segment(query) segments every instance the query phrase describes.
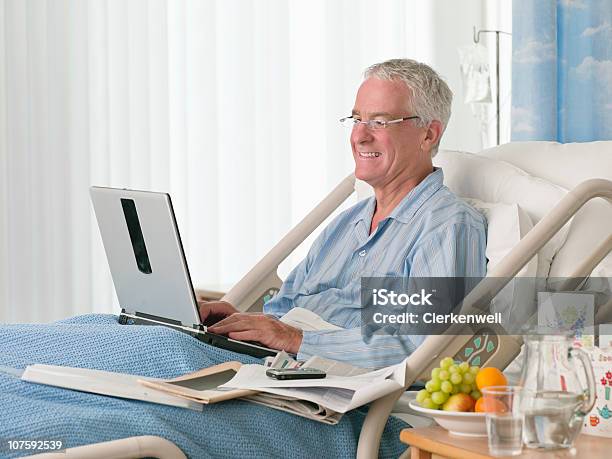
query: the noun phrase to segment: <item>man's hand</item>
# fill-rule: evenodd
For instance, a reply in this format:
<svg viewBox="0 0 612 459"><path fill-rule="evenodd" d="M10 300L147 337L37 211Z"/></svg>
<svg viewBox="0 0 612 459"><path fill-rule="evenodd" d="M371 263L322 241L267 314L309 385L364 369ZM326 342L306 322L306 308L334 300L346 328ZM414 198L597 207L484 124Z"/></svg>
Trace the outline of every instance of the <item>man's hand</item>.
<svg viewBox="0 0 612 459"><path fill-rule="evenodd" d="M226 335L233 339L247 341L257 341L268 347L273 349L284 350L291 353L297 354L301 345L302 339L302 330L290 326L271 316L260 313L236 313L208 328L213 333Z"/></svg>
<svg viewBox="0 0 612 459"><path fill-rule="evenodd" d="M223 301L198 301L199 312L201 320L204 325L211 325L236 313L239 312L234 306L227 302Z"/></svg>

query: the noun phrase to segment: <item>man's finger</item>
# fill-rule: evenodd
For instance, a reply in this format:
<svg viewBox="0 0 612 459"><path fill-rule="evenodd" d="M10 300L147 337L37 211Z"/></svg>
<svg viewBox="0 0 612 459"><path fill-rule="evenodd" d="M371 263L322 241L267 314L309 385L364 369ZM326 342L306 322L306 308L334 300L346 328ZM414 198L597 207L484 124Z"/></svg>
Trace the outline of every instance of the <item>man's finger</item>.
<svg viewBox="0 0 612 459"><path fill-rule="evenodd" d="M244 331L231 332L227 336L232 339L244 341L261 341L262 333L258 330L248 330Z"/></svg>
<svg viewBox="0 0 612 459"><path fill-rule="evenodd" d="M200 315L202 322L204 322L211 316L217 316L224 317L230 315L238 311L229 303L224 301L211 301L209 302L198 302L198 307Z"/></svg>
<svg viewBox="0 0 612 459"><path fill-rule="evenodd" d="M256 330L270 328L270 325L268 321L263 321L247 315L237 314L223 321L224 324L219 323L214 326L209 328L211 332L219 334L226 334L233 331ZM241 317L234 317L239 316Z"/></svg>
<svg viewBox="0 0 612 459"><path fill-rule="evenodd" d="M239 320L219 327L209 328L210 331L217 334L226 334L231 332L238 331L253 330L262 328L258 322L254 322L249 320Z"/></svg>
<svg viewBox="0 0 612 459"><path fill-rule="evenodd" d="M230 316L223 319L208 328L210 329L222 327L235 322L238 320L242 320L241 316L244 315L241 313L235 313Z"/></svg>
<svg viewBox="0 0 612 459"><path fill-rule="evenodd" d="M208 328L216 328L222 326L241 320L257 320L261 317L267 317L261 313L235 313L230 316L216 323Z"/></svg>
<svg viewBox="0 0 612 459"><path fill-rule="evenodd" d="M203 301L198 301L198 309L201 321L205 321L211 313L211 307L208 305Z"/></svg>

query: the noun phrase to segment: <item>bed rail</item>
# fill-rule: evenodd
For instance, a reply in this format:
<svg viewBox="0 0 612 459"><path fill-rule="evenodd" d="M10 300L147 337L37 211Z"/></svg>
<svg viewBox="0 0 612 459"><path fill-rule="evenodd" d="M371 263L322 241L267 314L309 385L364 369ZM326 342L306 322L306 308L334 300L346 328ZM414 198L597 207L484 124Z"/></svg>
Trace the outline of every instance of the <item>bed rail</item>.
<svg viewBox="0 0 612 459"><path fill-rule="evenodd" d="M612 181L603 179L589 179L579 184L565 195L547 215L540 220L496 267L492 269L482 281L470 293L466 299L471 298L467 303L475 304L491 300L575 214L586 202L598 197L605 198L612 206ZM357 454L357 458L362 459L377 457L383 429L395 403L404 391L400 390L378 400L371 405L360 434ZM449 334L430 336L409 358L407 364L405 388L409 387L424 370L453 343L454 336ZM587 276L595 267L612 249L612 234L576 268L575 276ZM518 353L519 346L514 345L515 353L507 353L503 356L508 360L502 366L507 366ZM561 285L564 290L574 278L568 278L568 284Z"/></svg>
<svg viewBox="0 0 612 459"><path fill-rule="evenodd" d="M44 459L120 459L143 458L147 457L162 459L186 459L185 454L173 443L161 437L155 436L139 436L133 437L70 448L57 453L46 453L30 456L31 458Z"/></svg>

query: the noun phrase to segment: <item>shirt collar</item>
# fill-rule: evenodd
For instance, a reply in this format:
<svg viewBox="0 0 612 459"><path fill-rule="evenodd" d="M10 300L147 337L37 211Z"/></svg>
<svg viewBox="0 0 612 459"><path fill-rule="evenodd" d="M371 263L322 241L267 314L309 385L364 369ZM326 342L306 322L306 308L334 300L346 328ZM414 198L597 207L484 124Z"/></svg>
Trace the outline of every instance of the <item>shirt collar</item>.
<svg viewBox="0 0 612 459"><path fill-rule="evenodd" d="M393 210L387 218L391 218L404 223L408 223L420 207L436 192L443 186L443 172L441 168L434 168L434 171L431 173L406 195ZM352 223L356 223L361 220L371 222L375 208L375 196L369 197L366 204L353 220Z"/></svg>

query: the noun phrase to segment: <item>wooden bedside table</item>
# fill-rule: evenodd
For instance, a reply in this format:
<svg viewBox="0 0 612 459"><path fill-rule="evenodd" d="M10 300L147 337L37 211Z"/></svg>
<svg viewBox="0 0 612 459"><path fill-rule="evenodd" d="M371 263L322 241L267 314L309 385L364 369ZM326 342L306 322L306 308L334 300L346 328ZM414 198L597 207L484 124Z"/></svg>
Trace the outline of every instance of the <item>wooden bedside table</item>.
<svg viewBox="0 0 612 459"><path fill-rule="evenodd" d="M411 459L432 459L437 458L460 459L491 459L495 456L490 456L488 447L487 438L473 438L450 435L446 430L438 426L406 429L401 431L400 440L411 447ZM612 439L580 434L575 443L575 454L568 450L541 451L524 448L522 454L513 458L521 459L580 459L584 458L593 459L608 459L612 457Z"/></svg>

